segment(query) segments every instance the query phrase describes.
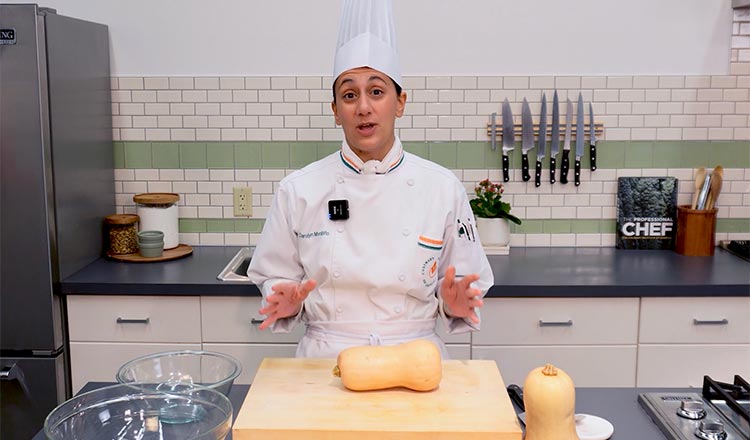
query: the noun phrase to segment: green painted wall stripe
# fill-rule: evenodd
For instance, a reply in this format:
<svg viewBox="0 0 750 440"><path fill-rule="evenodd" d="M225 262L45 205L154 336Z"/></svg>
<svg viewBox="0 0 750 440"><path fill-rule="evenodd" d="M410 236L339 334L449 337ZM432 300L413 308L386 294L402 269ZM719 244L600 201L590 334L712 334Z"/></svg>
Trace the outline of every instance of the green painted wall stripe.
<svg viewBox="0 0 750 440"><path fill-rule="evenodd" d="M616 233L616 221L612 219L532 219L523 221L522 225L511 224L512 233L532 234L609 233ZM249 233L261 233L265 219L198 219L180 218L179 223L179 233L222 233L226 232ZM733 219L717 219L716 233L750 233L750 218L737 218Z"/></svg>
<svg viewBox="0 0 750 440"><path fill-rule="evenodd" d="M338 150L341 145L337 142L114 142L115 166L119 168L182 168L241 169L245 168L296 169ZM597 144L597 162L600 169L641 168L692 168L700 166L712 167L719 165L729 168L750 168L750 141L602 141ZM471 141L467 142L404 142L404 148L408 151L452 169L500 169L502 154L500 147L493 151L488 142ZM521 169L520 143L516 143L516 149L510 155L512 169ZM542 161L545 170L549 169L549 156ZM535 150L530 150L530 162L536 161ZM583 160L585 166L589 163L587 146Z"/></svg>

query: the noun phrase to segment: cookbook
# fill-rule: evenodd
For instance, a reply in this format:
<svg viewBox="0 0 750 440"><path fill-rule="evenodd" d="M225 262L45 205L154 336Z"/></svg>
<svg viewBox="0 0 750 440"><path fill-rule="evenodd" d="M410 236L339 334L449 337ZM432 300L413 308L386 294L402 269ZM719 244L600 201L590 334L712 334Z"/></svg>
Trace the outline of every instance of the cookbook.
<svg viewBox="0 0 750 440"><path fill-rule="evenodd" d="M670 250L674 249L675 229L677 217L677 202L678 180L673 177L622 177L618 178L616 249L659 249Z"/></svg>

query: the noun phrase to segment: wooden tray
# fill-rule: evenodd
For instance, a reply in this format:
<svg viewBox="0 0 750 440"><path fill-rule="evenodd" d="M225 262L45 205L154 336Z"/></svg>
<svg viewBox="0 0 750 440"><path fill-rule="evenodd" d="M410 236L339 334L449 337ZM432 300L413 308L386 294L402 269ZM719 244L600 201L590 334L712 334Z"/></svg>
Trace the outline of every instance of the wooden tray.
<svg viewBox="0 0 750 440"><path fill-rule="evenodd" d="M182 258L192 254L193 250L191 246L184 244L180 244L175 248L165 250L160 257L144 257L137 253L115 255L107 253L107 257L119 261L139 263L143 263L167 261Z"/></svg>
<svg viewBox="0 0 750 440"><path fill-rule="evenodd" d="M495 362L487 360L448 360L443 362L443 378L438 389L428 392L417 392L402 388L362 392L348 391L332 373L336 359L264 358L244 402L238 413L233 429L234 440L282 439L331 440L353 439L363 440L403 439L438 440L522 440L522 431Z"/></svg>

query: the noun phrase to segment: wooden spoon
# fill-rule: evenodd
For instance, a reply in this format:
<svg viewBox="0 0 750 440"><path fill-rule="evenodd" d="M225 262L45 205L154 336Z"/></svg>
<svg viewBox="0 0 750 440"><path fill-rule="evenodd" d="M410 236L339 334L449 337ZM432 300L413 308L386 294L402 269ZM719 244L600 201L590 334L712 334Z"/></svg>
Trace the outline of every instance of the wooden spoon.
<svg viewBox="0 0 750 440"><path fill-rule="evenodd" d="M704 183L706 176L706 171L705 167L700 167L696 169L694 186L695 190L692 201L691 209L695 210L697 206L698 196L700 191Z"/></svg>
<svg viewBox="0 0 750 440"><path fill-rule="evenodd" d="M723 180L723 166L716 166L711 176L712 176L711 184L709 192L708 200L706 205L707 209L712 209L720 193Z"/></svg>

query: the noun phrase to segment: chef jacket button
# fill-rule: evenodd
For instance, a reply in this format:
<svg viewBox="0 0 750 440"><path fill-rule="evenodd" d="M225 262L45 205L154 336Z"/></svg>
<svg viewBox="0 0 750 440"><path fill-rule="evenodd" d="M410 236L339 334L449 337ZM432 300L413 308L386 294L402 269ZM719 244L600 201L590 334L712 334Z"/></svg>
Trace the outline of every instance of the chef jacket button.
<svg viewBox="0 0 750 440"><path fill-rule="evenodd" d="M401 313L401 308L397 306L395 307L393 308L395 309L393 309L395 313Z"/></svg>
<svg viewBox="0 0 750 440"><path fill-rule="evenodd" d="M339 233L343 233L344 232L344 228L343 226L339 226L337 229L337 230Z"/></svg>
<svg viewBox="0 0 750 440"><path fill-rule="evenodd" d="M400 281L404 281L406 278L405 274L401 273L403 274L400 274L398 278L399 278Z"/></svg>
<svg viewBox="0 0 750 440"><path fill-rule="evenodd" d="M412 186L413 186L415 182L414 181L413 179L408 179L407 181L407 185Z"/></svg>
<svg viewBox="0 0 750 440"><path fill-rule="evenodd" d="M334 271L332 275L333 275L334 278L338 278L340 277L340 273L338 271Z"/></svg>
<svg viewBox="0 0 750 440"><path fill-rule="evenodd" d="M338 176L337 181L339 184L343 184L344 182L344 181L343 177L339 177Z"/></svg>
<svg viewBox="0 0 750 440"><path fill-rule="evenodd" d="M336 308L336 312L340 314L343 313L343 308L339 306L339 307Z"/></svg>
<svg viewBox="0 0 750 440"><path fill-rule="evenodd" d="M408 236L410 234L410 230L408 228L404 228L402 231L402 233L404 236Z"/></svg>

